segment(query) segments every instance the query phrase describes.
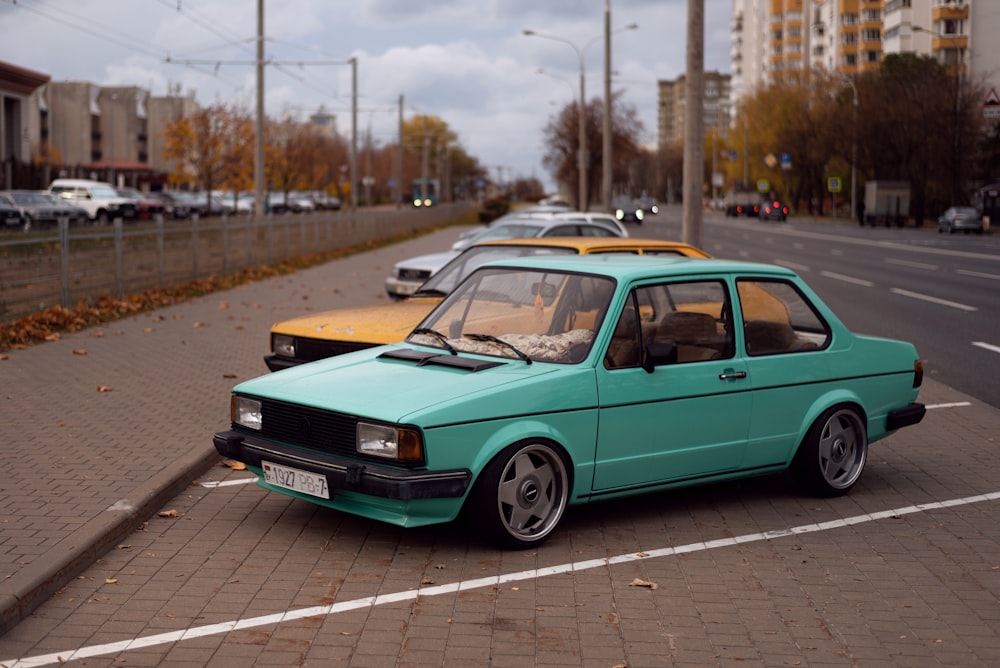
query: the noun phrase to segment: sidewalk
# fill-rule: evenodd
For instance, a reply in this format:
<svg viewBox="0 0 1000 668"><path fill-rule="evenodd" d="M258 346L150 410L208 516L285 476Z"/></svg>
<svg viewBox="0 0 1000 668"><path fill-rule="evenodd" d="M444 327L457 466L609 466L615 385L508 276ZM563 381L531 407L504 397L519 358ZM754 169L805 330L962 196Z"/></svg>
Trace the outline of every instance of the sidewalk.
<svg viewBox="0 0 1000 668"><path fill-rule="evenodd" d="M139 526L219 459L210 436L228 423L229 391L238 382L267 373L262 356L268 352L268 330L273 323L305 312L364 305L387 299L382 283L396 261L447 248L464 228L452 227L416 239L280 277L218 293L107 325L63 336L61 340L10 351L0 365L2 395L0 505L0 634L5 633L66 583Z"/></svg>

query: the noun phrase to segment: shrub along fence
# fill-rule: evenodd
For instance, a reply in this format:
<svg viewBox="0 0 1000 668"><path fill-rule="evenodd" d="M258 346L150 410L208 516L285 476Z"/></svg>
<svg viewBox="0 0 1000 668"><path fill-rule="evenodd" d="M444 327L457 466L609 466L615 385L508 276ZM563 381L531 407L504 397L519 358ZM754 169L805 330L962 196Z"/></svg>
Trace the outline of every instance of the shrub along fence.
<svg viewBox="0 0 1000 668"><path fill-rule="evenodd" d="M120 298L149 289L176 286L205 277L224 275L255 266L266 266L292 257L373 242L448 222L466 213L472 205L458 201L424 209L370 209L327 211L304 214L269 215L257 220L252 215L170 221L161 220L124 224L120 219L107 226L69 227L65 219L52 232L0 235L0 323L6 324L56 305L71 307L82 301L110 295Z"/></svg>

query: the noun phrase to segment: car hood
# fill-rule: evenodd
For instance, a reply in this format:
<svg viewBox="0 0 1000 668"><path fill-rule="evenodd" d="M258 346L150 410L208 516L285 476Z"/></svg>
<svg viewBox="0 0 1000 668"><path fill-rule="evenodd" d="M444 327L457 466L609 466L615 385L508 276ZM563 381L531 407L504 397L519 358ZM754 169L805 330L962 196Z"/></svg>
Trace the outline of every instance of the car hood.
<svg viewBox="0 0 1000 668"><path fill-rule="evenodd" d="M402 268L409 269L430 270L432 273L438 270L459 254L456 250L418 256L395 264L393 268L400 269Z"/></svg>
<svg viewBox="0 0 1000 668"><path fill-rule="evenodd" d="M595 404L597 398L592 369L585 365L527 364L520 360L481 356L459 355L466 361L498 364L477 370L434 363L422 364L412 359L388 359L383 353L395 351L414 351L418 354L438 353L451 358L445 351L401 345L379 347L351 353L272 373L243 383L234 388L234 392L310 406L382 421L414 424L429 427L537 412L542 405L547 410L567 410ZM560 392L553 391L553 383L558 383ZM580 375L580 380L566 377Z"/></svg>
<svg viewBox="0 0 1000 668"><path fill-rule="evenodd" d="M401 301L348 309L341 309L303 316L277 323L271 327L271 334L278 333L304 338L379 344L399 342L405 338L442 299L436 298L415 297Z"/></svg>

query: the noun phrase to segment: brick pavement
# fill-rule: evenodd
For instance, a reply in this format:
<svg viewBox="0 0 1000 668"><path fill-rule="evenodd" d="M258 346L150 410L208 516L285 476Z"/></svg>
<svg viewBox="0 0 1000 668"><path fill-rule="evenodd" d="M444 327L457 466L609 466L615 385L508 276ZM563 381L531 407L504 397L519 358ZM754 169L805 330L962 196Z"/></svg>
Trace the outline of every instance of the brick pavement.
<svg viewBox="0 0 1000 668"><path fill-rule="evenodd" d="M466 228L451 227L419 238L285 276L262 281L66 336L60 340L13 351L0 364L3 418L0 427L0 563L0 632L10 627L149 516L217 459L210 437L227 420L229 391L235 383L268 372L261 359L267 350L270 324L312 310L357 306L387 299L382 282L395 261L444 249Z"/></svg>

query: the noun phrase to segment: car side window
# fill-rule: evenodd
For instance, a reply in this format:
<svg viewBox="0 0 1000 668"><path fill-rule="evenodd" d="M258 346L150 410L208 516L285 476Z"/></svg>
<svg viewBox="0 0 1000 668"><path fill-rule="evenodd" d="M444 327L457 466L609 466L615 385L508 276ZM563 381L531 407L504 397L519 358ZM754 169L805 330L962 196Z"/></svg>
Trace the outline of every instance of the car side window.
<svg viewBox="0 0 1000 668"><path fill-rule="evenodd" d="M751 356L782 354L818 350L828 346L831 336L829 325L821 317L810 302L791 282L776 280L741 279L736 282L742 313L742 328L747 354Z"/></svg>
<svg viewBox="0 0 1000 668"><path fill-rule="evenodd" d="M721 281L699 281L646 286L633 290L620 315L605 358L605 367L609 369L632 368L643 365L651 350L660 364L688 363L731 358L734 354L734 335L731 328L732 316L727 288Z"/></svg>

